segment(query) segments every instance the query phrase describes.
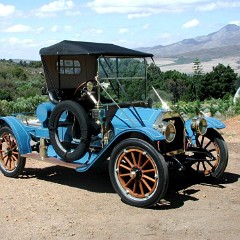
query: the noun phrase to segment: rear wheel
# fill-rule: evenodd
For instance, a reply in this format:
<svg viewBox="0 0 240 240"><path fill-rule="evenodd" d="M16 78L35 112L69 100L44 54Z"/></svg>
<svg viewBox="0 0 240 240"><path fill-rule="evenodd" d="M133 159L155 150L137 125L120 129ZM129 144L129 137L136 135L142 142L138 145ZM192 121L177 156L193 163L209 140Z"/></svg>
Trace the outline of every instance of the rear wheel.
<svg viewBox="0 0 240 240"><path fill-rule="evenodd" d="M12 131L9 127L4 127L0 129L0 169L3 174L8 177L16 177L20 174L21 174L25 166L25 162L26 162L25 158L20 155L17 141Z"/></svg>
<svg viewBox="0 0 240 240"><path fill-rule="evenodd" d="M160 155L154 147L148 143L140 139L131 138L123 141L116 146L113 151L110 158L109 169L110 179L115 190L120 196L125 203L139 207L149 207L155 204L164 196L168 186L168 171L166 163L162 155Z"/></svg>
<svg viewBox="0 0 240 240"><path fill-rule="evenodd" d="M227 146L225 142L217 131L213 129L208 129L207 133L203 136L199 136L196 142L196 146L208 152L208 156L203 154L199 157L203 160L197 161L191 165L191 170L201 176L212 178L219 178L225 170L227 166L228 162L228 151ZM198 159L200 154L198 153L194 153L192 157L196 156Z"/></svg>

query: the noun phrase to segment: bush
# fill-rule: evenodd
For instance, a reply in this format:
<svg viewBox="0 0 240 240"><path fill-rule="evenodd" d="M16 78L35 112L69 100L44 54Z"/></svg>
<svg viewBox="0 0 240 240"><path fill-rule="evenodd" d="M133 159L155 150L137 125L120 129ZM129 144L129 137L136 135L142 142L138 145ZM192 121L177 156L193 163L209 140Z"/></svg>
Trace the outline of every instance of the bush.
<svg viewBox="0 0 240 240"><path fill-rule="evenodd" d="M1 100L0 103L0 107L1 105L0 110L0 116L4 116L8 115L13 112L13 110L12 106L13 106L12 102L10 102L6 100Z"/></svg>
<svg viewBox="0 0 240 240"><path fill-rule="evenodd" d="M12 99L10 92L10 91L2 89L0 89L0 100L4 100L11 101Z"/></svg>
<svg viewBox="0 0 240 240"><path fill-rule="evenodd" d="M1 105L0 111L0 115L10 115L14 113L21 113L25 112L34 113L36 109L36 108L41 102L45 102L48 100L46 96L42 96L36 95L37 96L26 98L21 97L16 99L18 100L14 101L9 101L9 102L5 100L0 101L0 107Z"/></svg>
<svg viewBox="0 0 240 240"><path fill-rule="evenodd" d="M190 117L193 117L200 114L200 112L204 110L203 105L203 103L198 100L197 101L189 102L185 103L187 102L180 101L176 104L171 107L172 109Z"/></svg>
<svg viewBox="0 0 240 240"><path fill-rule="evenodd" d="M210 112L210 116L218 118L225 119L240 114L240 98L239 101L235 104L233 104L233 97L229 95L229 96L223 99L212 99L200 102L200 101L187 102L181 101L177 102L177 104L171 105L171 109L177 111L186 116L190 118L197 115L202 112L206 113Z"/></svg>
<svg viewBox="0 0 240 240"><path fill-rule="evenodd" d="M234 109L235 114L238 114L236 115L240 114L240 97L233 106L233 111Z"/></svg>

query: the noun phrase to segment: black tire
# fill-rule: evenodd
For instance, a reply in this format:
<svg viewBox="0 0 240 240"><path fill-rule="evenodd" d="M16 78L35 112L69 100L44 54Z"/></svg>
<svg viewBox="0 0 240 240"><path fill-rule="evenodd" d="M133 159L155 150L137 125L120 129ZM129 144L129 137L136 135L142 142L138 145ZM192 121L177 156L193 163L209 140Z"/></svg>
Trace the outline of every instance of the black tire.
<svg viewBox="0 0 240 240"><path fill-rule="evenodd" d="M123 202L136 207L149 207L157 203L165 194L168 187L168 181L169 181L167 165L162 155L151 145L145 141L140 139L130 138L121 142L114 148L110 158L109 167L109 173L112 185L121 198Z"/></svg>
<svg viewBox="0 0 240 240"><path fill-rule="evenodd" d="M18 177L22 172L25 166L26 160L23 156L22 158L19 152L18 145L18 144L14 135L12 131L9 127L4 127L0 129L0 169L3 174L8 177Z"/></svg>
<svg viewBox="0 0 240 240"><path fill-rule="evenodd" d="M196 143L197 147L203 148L213 155L215 159L212 161L207 157L206 156L206 161L198 161L193 164L192 164L190 168L192 173L196 174L199 176L206 177L210 179L216 179L221 177L227 166L228 162L228 149L226 144L224 140L218 132L214 129L208 129L207 133L206 134L202 136L200 135Z"/></svg>
<svg viewBox="0 0 240 240"><path fill-rule="evenodd" d="M89 123L88 118L85 111L81 105L71 100L67 100L59 103L53 110L50 116L49 123L49 135L51 143L54 149L59 156L66 161L71 162L81 158L86 152L89 145L90 134L89 129ZM78 136L79 142L74 143L75 147L71 143L74 137L69 133L70 140L60 139L58 132L60 127L65 127L69 129L70 133L75 125L75 132L78 132ZM66 121L61 122L61 115L65 113L66 112L68 116Z"/></svg>

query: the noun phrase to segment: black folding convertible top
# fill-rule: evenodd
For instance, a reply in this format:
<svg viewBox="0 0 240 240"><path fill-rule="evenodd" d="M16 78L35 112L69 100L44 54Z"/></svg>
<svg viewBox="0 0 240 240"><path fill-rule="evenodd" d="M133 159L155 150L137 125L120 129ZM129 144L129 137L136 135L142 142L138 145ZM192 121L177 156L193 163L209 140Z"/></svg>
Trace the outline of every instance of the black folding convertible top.
<svg viewBox="0 0 240 240"><path fill-rule="evenodd" d="M115 57L119 56L128 57L153 57L153 55L149 53L146 53L126 48L112 44L104 43L85 42L77 41L71 41L65 40L58 43L40 50L40 55L44 56L48 55L94 55L98 57L101 56L110 56Z"/></svg>

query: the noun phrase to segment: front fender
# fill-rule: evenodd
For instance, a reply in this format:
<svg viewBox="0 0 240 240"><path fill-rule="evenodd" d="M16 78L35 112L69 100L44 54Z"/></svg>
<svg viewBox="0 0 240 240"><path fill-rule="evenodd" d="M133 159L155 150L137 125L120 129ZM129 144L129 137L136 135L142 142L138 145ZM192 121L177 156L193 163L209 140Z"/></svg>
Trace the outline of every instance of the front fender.
<svg viewBox="0 0 240 240"><path fill-rule="evenodd" d="M159 141L164 140L166 139L164 135L160 132L152 128L148 127L139 127L135 128L119 129L118 130L119 133L116 135L116 139L124 134L131 133L142 134L146 136L148 138L153 141Z"/></svg>
<svg viewBox="0 0 240 240"><path fill-rule="evenodd" d="M206 120L208 125L207 128L210 129L208 128L218 129L222 129L226 127L226 125L221 121L215 118L211 117L205 117ZM190 119L185 122L186 130L189 136L192 136L193 134L193 132L191 128L192 119Z"/></svg>
<svg viewBox="0 0 240 240"><path fill-rule="evenodd" d="M208 124L208 128L222 129L226 127L226 125L221 121L215 118L211 117L206 117L207 122Z"/></svg>
<svg viewBox="0 0 240 240"><path fill-rule="evenodd" d="M1 117L0 120L3 123L7 123L13 132L18 144L20 154L23 154L32 152L30 144L31 138L23 123L18 119L17 118L12 116L7 116L9 117Z"/></svg>

